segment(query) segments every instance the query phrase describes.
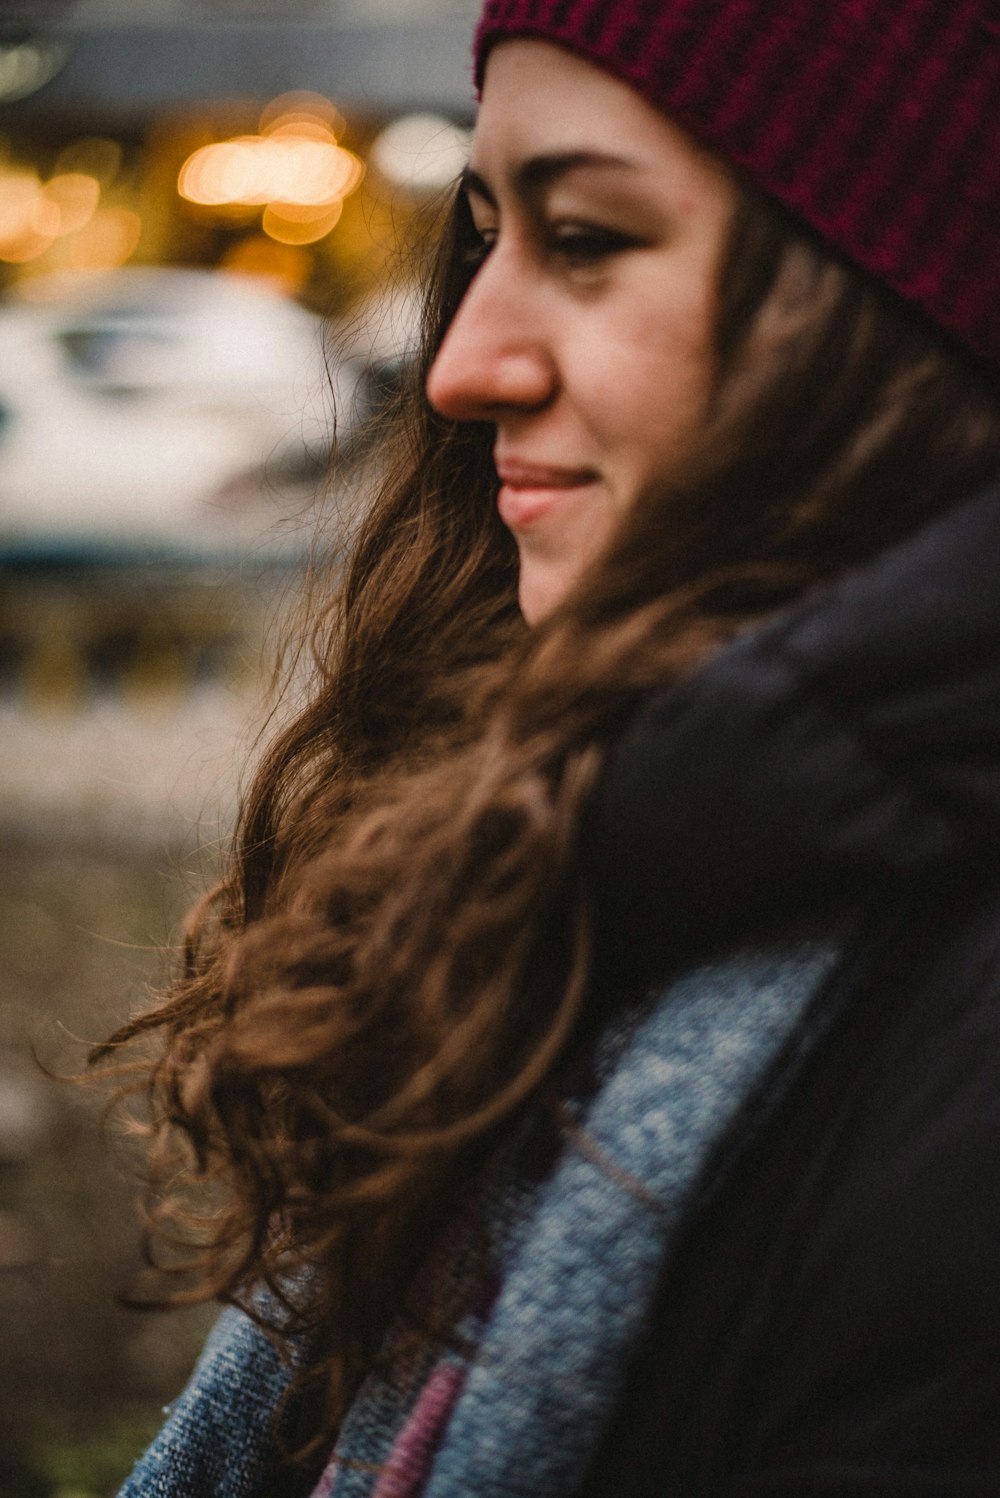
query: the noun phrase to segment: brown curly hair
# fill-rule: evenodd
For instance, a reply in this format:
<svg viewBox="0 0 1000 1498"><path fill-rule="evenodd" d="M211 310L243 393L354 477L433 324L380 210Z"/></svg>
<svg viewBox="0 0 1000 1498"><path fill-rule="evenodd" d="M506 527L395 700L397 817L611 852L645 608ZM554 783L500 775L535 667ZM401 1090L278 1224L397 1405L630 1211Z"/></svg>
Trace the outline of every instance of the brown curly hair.
<svg viewBox="0 0 1000 1498"><path fill-rule="evenodd" d="M490 427L453 425L429 409L422 379L472 274L474 233L461 196L451 212L428 301L424 357L394 419L389 477L366 517L341 589L314 620L311 699L267 752L246 798L227 875L191 920L184 969L160 1006L125 1025L94 1057L117 1065L123 1047L145 1039L153 1049L138 1065L151 1110L150 1244L185 1242L167 1256L169 1273L188 1276L173 1298L221 1298L251 1307L259 1287L309 1286L284 1323L284 1335L325 1328L315 1367L324 1391L312 1433L326 1439L336 1428L441 1219L523 1109L542 1095L587 1014L591 937L590 896L578 846L581 813L609 744L645 696L695 669L735 633L882 548L1000 474L1000 407L988 377L921 319L755 195L742 192L720 271L712 407L682 476L628 515L607 552L554 614L529 632L516 610L516 552L496 513Z"/></svg>

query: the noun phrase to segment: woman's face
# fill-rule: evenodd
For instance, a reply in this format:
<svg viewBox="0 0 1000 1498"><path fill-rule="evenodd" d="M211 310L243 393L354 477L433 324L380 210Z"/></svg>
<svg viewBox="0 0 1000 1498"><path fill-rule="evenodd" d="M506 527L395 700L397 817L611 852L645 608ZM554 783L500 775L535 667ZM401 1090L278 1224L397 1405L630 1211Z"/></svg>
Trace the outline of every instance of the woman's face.
<svg viewBox="0 0 1000 1498"><path fill-rule="evenodd" d="M729 173L630 88L586 62L547 43L513 39L490 53L465 189L484 257L442 344L426 383L430 403L448 419L494 423L500 514L519 546L521 611L532 624L556 606L609 539L618 519L642 493L668 479L704 414L709 389L716 275L736 195Z"/></svg>

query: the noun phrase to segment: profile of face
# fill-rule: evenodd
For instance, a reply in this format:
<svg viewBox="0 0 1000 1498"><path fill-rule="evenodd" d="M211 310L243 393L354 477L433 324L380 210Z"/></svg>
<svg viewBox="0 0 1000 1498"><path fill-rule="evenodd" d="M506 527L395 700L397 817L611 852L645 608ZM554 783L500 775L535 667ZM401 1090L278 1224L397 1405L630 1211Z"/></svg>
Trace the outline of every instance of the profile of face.
<svg viewBox="0 0 1000 1498"><path fill-rule="evenodd" d="M606 545L619 519L642 493L663 487L705 415L712 371L712 333L718 268L737 193L728 171L628 86L561 48L517 38L496 46L489 57L469 168L463 181L483 257L431 367L426 388L431 404L448 419L494 424L500 516L515 538L520 555L520 608L530 624L549 614Z"/></svg>

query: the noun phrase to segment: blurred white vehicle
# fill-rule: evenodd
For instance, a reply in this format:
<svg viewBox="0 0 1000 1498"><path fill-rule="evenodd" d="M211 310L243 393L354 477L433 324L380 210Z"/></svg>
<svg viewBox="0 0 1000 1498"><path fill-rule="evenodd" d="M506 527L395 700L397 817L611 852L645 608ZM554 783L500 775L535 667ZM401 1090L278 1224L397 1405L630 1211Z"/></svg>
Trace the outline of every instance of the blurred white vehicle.
<svg viewBox="0 0 1000 1498"><path fill-rule="evenodd" d="M32 295L0 304L0 548L104 543L129 546L157 545L202 551L269 541L271 528L318 480L332 443L334 388L351 405L348 388L357 376L327 369L322 320L262 282L226 273L191 269L129 269L70 283L32 284Z"/></svg>

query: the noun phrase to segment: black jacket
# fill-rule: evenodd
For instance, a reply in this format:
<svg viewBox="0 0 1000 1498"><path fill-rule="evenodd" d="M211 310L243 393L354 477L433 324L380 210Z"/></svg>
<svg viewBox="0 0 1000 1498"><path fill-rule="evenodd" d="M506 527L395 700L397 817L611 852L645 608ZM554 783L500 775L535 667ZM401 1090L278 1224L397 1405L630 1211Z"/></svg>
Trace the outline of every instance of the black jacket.
<svg viewBox="0 0 1000 1498"><path fill-rule="evenodd" d="M736 944L800 925L849 926L856 934L825 1033L807 1057L786 1057L769 1090L724 1143L681 1243L665 1268L655 1317L588 1485L585 1498L801 1495L1000 1495L1000 492L983 496L723 653L688 683L650 702L622 739L600 785L586 832L597 906L601 972L631 983L655 982L682 952Z"/></svg>

